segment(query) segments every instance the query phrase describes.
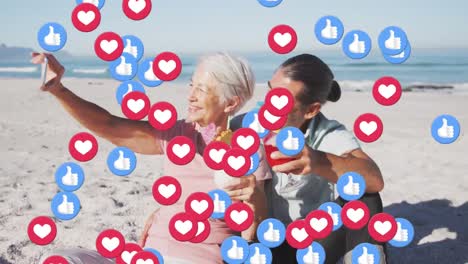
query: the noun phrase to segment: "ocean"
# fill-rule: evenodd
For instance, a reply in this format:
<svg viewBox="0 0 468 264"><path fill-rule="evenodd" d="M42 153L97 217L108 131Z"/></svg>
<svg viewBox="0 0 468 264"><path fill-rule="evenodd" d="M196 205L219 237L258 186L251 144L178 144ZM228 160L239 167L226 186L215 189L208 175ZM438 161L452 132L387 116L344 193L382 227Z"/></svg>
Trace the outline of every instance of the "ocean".
<svg viewBox="0 0 468 264"><path fill-rule="evenodd" d="M403 64L396 65L386 62L382 56L376 51L372 53L367 57L361 60L352 60L346 57L340 50L332 51L305 51L318 56L328 63L335 75L335 79L339 82L344 90L371 90L373 82L383 76L392 76L398 79L404 88L413 85L453 86L453 91L468 91L468 49L422 50L414 49L411 57ZM100 60L96 57L83 57L72 57L61 61L67 70L66 77L99 79L104 78L112 78L108 70L108 63ZM275 69L287 58L301 53L297 52L285 55L279 55L272 52L245 53L235 53L244 57L250 62L256 76L256 83L265 84L271 77ZM29 64L29 58L21 58L14 61L0 61L0 78L40 78L40 66ZM196 64L199 54L179 55L183 63L182 74L174 81L188 83Z"/></svg>

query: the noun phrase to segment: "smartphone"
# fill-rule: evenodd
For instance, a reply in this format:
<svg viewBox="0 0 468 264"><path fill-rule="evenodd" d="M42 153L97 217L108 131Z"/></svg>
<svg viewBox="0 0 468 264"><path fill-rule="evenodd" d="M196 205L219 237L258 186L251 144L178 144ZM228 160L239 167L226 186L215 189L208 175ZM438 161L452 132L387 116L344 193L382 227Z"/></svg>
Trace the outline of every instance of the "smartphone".
<svg viewBox="0 0 468 264"><path fill-rule="evenodd" d="M43 63L41 65L41 73L42 85L44 85L46 81L47 74L47 70L48 60L49 59L45 58Z"/></svg>

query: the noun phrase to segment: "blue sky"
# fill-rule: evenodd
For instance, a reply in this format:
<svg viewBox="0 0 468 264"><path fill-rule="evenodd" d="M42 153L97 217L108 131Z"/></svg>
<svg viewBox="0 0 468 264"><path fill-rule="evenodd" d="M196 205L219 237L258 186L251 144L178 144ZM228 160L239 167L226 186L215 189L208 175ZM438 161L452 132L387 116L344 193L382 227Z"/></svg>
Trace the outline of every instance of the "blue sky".
<svg viewBox="0 0 468 264"><path fill-rule="evenodd" d="M268 51L267 36L270 29L279 24L288 24L296 30L299 39L296 50L310 50L325 49L323 45L319 44L314 35L314 25L319 18L325 15L335 15L343 21L346 31L360 29L369 33L375 45L378 35L383 28L392 25L400 26L406 31L413 48L468 48L468 17L465 12L468 8L468 0L435 1L409 0L391 0L386 2L371 0L330 0L324 1L302 0L285 0L276 8L265 8L255 0L153 0L153 10L149 17L142 21L132 21L125 17L121 8L122 0L107 0L102 11L102 21L98 29L90 33L79 32L72 25L70 15L76 4L75 0L12 0L3 2L0 10L1 36L0 43L17 46L30 47L40 50L36 37L38 29L47 22L60 22L67 30L69 39L64 49L75 54L94 54L93 45L95 39L101 32L112 31L122 35L133 34L143 40L147 53L157 53L164 50L193 53L223 50L242 52L251 51ZM340 48L339 44L330 48Z"/></svg>

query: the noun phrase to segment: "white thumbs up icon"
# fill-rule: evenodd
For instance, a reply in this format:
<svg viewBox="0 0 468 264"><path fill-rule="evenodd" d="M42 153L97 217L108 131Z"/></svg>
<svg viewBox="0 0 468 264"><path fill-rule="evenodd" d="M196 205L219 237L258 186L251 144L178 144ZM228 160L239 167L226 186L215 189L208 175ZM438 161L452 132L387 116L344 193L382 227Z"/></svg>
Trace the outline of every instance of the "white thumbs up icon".
<svg viewBox="0 0 468 264"><path fill-rule="evenodd" d="M400 242L407 242L408 240L408 231L407 229L403 229L400 222L397 222L397 231L393 239L394 240Z"/></svg>
<svg viewBox="0 0 468 264"><path fill-rule="evenodd" d="M333 214L332 208L331 206L327 206L327 211L328 213L331 217L333 221L333 225L335 226L338 225L338 219L339 221L338 214L334 213Z"/></svg>
<svg viewBox="0 0 468 264"><path fill-rule="evenodd" d="M128 86L127 92L121 97L124 98L125 98L125 96L132 92L133 92L133 85L132 84L128 84L127 88Z"/></svg>
<svg viewBox="0 0 468 264"><path fill-rule="evenodd" d="M260 123L258 118L258 114L256 112L254 115L254 121L249 125L249 129L250 128L257 132L258 133L263 133L265 132L265 128L262 127Z"/></svg>
<svg viewBox="0 0 468 264"><path fill-rule="evenodd" d="M61 44L61 35L57 33L53 32L55 31L53 26L49 26L49 31L48 35L45 36L44 40L45 44L49 45L50 46L60 46Z"/></svg>
<svg viewBox="0 0 468 264"><path fill-rule="evenodd" d="M374 264L374 255L372 254L368 254L368 250L367 247L363 247L363 253L362 255L358 257L358 264Z"/></svg>
<svg viewBox="0 0 468 264"><path fill-rule="evenodd" d="M144 78L149 81L159 81L159 80L155 74L154 75L153 66L153 62L151 61L149 62L150 66L146 72L144 74Z"/></svg>
<svg viewBox="0 0 468 264"><path fill-rule="evenodd" d="M319 264L320 262L320 258L319 253L315 252L313 252L313 250L312 246L310 246L308 247L308 251L303 257L303 263L306 264Z"/></svg>
<svg viewBox="0 0 468 264"><path fill-rule="evenodd" d="M114 161L114 167L119 170L129 170L131 166L131 162L129 158L125 158L124 156L124 152L120 150L119 151L119 157L118 159Z"/></svg>
<svg viewBox="0 0 468 264"><path fill-rule="evenodd" d="M385 47L388 49L397 50L401 49L401 38L399 38L395 37L395 33L394 30L390 30L390 36L385 42Z"/></svg>
<svg viewBox="0 0 468 264"><path fill-rule="evenodd" d="M57 209L60 214L73 214L74 212L74 203L70 202L68 202L68 199L66 195L62 195L62 202L58 207Z"/></svg>
<svg viewBox="0 0 468 264"><path fill-rule="evenodd" d="M126 38L126 46L124 48L123 52L131 55L136 58L137 58L138 54L138 47L136 46L132 46L131 39Z"/></svg>
<svg viewBox="0 0 468 264"><path fill-rule="evenodd" d="M83 3L90 3L96 6L97 8L99 5L99 0L83 0Z"/></svg>
<svg viewBox="0 0 468 264"><path fill-rule="evenodd" d="M359 35L355 33L354 35L353 33L354 38L353 42L349 45L349 51L356 54L364 54L366 50L366 46L364 41L360 41L359 39Z"/></svg>
<svg viewBox="0 0 468 264"><path fill-rule="evenodd" d="M126 63L126 60L124 56L120 56L121 60L120 64L116 67L116 73L120 75L132 75L132 65Z"/></svg>
<svg viewBox="0 0 468 264"><path fill-rule="evenodd" d="M326 24L325 28L322 29L321 34L322 37L328 39L336 39L338 35L338 31L337 27L332 26L331 21L330 19L326 19Z"/></svg>
<svg viewBox="0 0 468 264"><path fill-rule="evenodd" d="M287 150L298 150L299 148L299 138L295 137L293 137L291 129L286 132L288 133L288 137L282 143L283 148Z"/></svg>
<svg viewBox="0 0 468 264"><path fill-rule="evenodd" d="M225 201L219 199L219 195L216 193L214 193L214 196L215 198L213 202L214 206L214 212L217 213L224 213L226 209Z"/></svg>
<svg viewBox="0 0 468 264"><path fill-rule="evenodd" d="M260 254L260 251L258 247L255 247L255 253L250 259L250 263L253 264L266 264L266 255L262 254Z"/></svg>
<svg viewBox="0 0 468 264"><path fill-rule="evenodd" d="M453 126L449 126L446 118L443 118L442 122L443 122L442 128L441 126L437 131L438 136L441 138L453 138L454 136L454 128Z"/></svg>
<svg viewBox="0 0 468 264"><path fill-rule="evenodd" d="M274 226L272 222L269 222L268 225L269 227L267 231L263 234L265 240L269 242L279 242L280 240L280 234L279 230L275 229L274 230Z"/></svg>
<svg viewBox="0 0 468 264"><path fill-rule="evenodd" d="M72 170L70 166L67 166L66 169L67 169L67 173L62 177L62 183L65 185L70 186L74 186L78 185L78 176L76 173L72 173Z"/></svg>
<svg viewBox="0 0 468 264"><path fill-rule="evenodd" d="M242 247L237 247L237 242L236 240L232 240L232 242L233 246L228 250L227 254L230 259L235 260L242 260L244 257L244 252Z"/></svg>
<svg viewBox="0 0 468 264"><path fill-rule="evenodd" d="M343 188L343 192L348 195L359 195L360 191L360 188L359 183L355 183L353 182L353 178L352 176L348 176L348 182Z"/></svg>

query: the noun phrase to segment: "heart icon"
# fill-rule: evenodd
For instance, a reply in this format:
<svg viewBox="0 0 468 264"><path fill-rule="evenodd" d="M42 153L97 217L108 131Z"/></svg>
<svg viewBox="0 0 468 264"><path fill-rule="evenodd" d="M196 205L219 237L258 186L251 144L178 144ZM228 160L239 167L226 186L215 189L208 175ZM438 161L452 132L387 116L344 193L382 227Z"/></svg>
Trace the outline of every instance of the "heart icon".
<svg viewBox="0 0 468 264"><path fill-rule="evenodd" d="M277 122L281 117L276 116L271 114L268 110L265 110L264 112L264 116L267 121L273 124Z"/></svg>
<svg viewBox="0 0 468 264"><path fill-rule="evenodd" d="M141 12L146 6L146 0L129 0L128 5L128 6L133 12L137 14Z"/></svg>
<svg viewBox="0 0 468 264"><path fill-rule="evenodd" d="M187 220L186 221L178 220L175 223L175 228L180 234L184 235L188 233L192 228L193 225L191 221Z"/></svg>
<svg viewBox="0 0 468 264"><path fill-rule="evenodd" d="M236 158L235 158L232 156L231 156L228 158L228 162L229 166L235 170L239 170L241 167L245 165L245 158L241 156L239 156Z"/></svg>
<svg viewBox="0 0 468 264"><path fill-rule="evenodd" d="M374 133L377 129L377 123L374 121L368 122L362 121L359 125L360 130L365 134L368 136L369 136Z"/></svg>
<svg viewBox="0 0 468 264"><path fill-rule="evenodd" d="M190 152L190 146L187 144L180 145L175 143L172 149L175 155L180 158L182 159L183 158Z"/></svg>
<svg viewBox="0 0 468 264"><path fill-rule="evenodd" d="M154 114L155 119L162 124L165 124L172 116L172 114L170 110L166 110L162 111L158 109L158 110L155 111Z"/></svg>
<svg viewBox="0 0 468 264"><path fill-rule="evenodd" d="M377 232L383 236L384 235L392 228L392 224L388 221L380 222L382 221L376 221L374 224L374 228Z"/></svg>
<svg viewBox="0 0 468 264"><path fill-rule="evenodd" d="M176 62L173 60L165 61L167 60L160 60L158 64L159 69L166 74L170 74L176 67Z"/></svg>
<svg viewBox="0 0 468 264"><path fill-rule="evenodd" d="M112 54L118 47L118 42L115 40L107 41L109 40L102 40L100 44L101 49L106 53L108 54Z"/></svg>
<svg viewBox="0 0 468 264"><path fill-rule="evenodd" d="M211 159L217 163L220 163L222 160L226 152L226 150L224 149L215 150L217 149L212 149L209 151L209 155Z"/></svg>
<svg viewBox="0 0 468 264"><path fill-rule="evenodd" d="M383 84L382 84L378 87L378 91L384 98L388 99L394 95L396 93L397 89L395 85L391 84L387 86Z"/></svg>
<svg viewBox="0 0 468 264"><path fill-rule="evenodd" d="M144 100L140 99L136 100L132 99L129 99L127 103L128 108L133 112L136 113L140 112L145 106L145 104Z"/></svg>
<svg viewBox="0 0 468 264"><path fill-rule="evenodd" d="M346 211L346 213L347 217L352 221L355 223L359 222L362 218L364 215L364 210L360 208L356 209L351 208Z"/></svg>
<svg viewBox="0 0 468 264"><path fill-rule="evenodd" d="M300 242L304 241L308 236L308 234L305 229L306 228L293 228L291 232L292 237L297 241Z"/></svg>
<svg viewBox="0 0 468 264"><path fill-rule="evenodd" d="M239 225L241 225L248 217L248 213L244 210L239 211L235 210L233 210L230 215L232 220L233 221Z"/></svg>
<svg viewBox="0 0 468 264"><path fill-rule="evenodd" d="M84 12L86 11L80 11L77 16L81 23L87 26L88 25L92 22L93 22L96 16L94 12L92 11Z"/></svg>
<svg viewBox="0 0 468 264"><path fill-rule="evenodd" d="M92 147L92 142L89 140L84 141L84 142L80 140L76 140L74 145L75 149L81 154L84 155L90 151Z"/></svg>
<svg viewBox="0 0 468 264"><path fill-rule="evenodd" d="M127 252L129 251L124 251L123 253L122 251L121 257L123 261L124 259L125 263L130 264L132 259L134 256L134 255L138 253L137 251Z"/></svg>
<svg viewBox="0 0 468 264"><path fill-rule="evenodd" d="M191 203L191 207L196 213L201 214L206 211L206 210L208 207L208 202L205 200L200 201L196 200L193 200Z"/></svg>
<svg viewBox="0 0 468 264"><path fill-rule="evenodd" d="M52 230L50 225L49 224L39 225L41 224L36 224L35 226L34 224L33 230L36 235L42 239L43 239L50 234L51 230Z"/></svg>
<svg viewBox="0 0 468 264"><path fill-rule="evenodd" d="M283 109L288 103L288 97L285 95L280 96L274 95L273 95L270 100L273 106L279 110Z"/></svg>
<svg viewBox="0 0 468 264"><path fill-rule="evenodd" d="M245 150L249 149L255 142L255 141L254 137L249 135L249 136L246 137L242 136L237 137L237 144L242 148Z"/></svg>
<svg viewBox="0 0 468 264"><path fill-rule="evenodd" d="M158 191L161 195L167 199L173 195L176 191L176 189L175 185L171 184L168 185L162 184L158 186Z"/></svg>
<svg viewBox="0 0 468 264"><path fill-rule="evenodd" d="M113 237L111 240L109 237L104 237L102 240L102 244L105 249L111 252L113 251L119 246L120 242L118 238L117 237Z"/></svg>
<svg viewBox="0 0 468 264"><path fill-rule="evenodd" d="M313 218L310 220L310 224L312 228L318 232L320 232L324 230L327 227L328 223L327 219L323 218L317 219L318 218Z"/></svg>
<svg viewBox="0 0 468 264"><path fill-rule="evenodd" d="M139 259L136 261L136 264L154 264L153 260L149 259L145 260Z"/></svg>
<svg viewBox="0 0 468 264"><path fill-rule="evenodd" d="M292 39L292 38L291 34L286 32L287 33L282 34L278 32L274 34L274 40L279 46L284 47L290 43Z"/></svg>

